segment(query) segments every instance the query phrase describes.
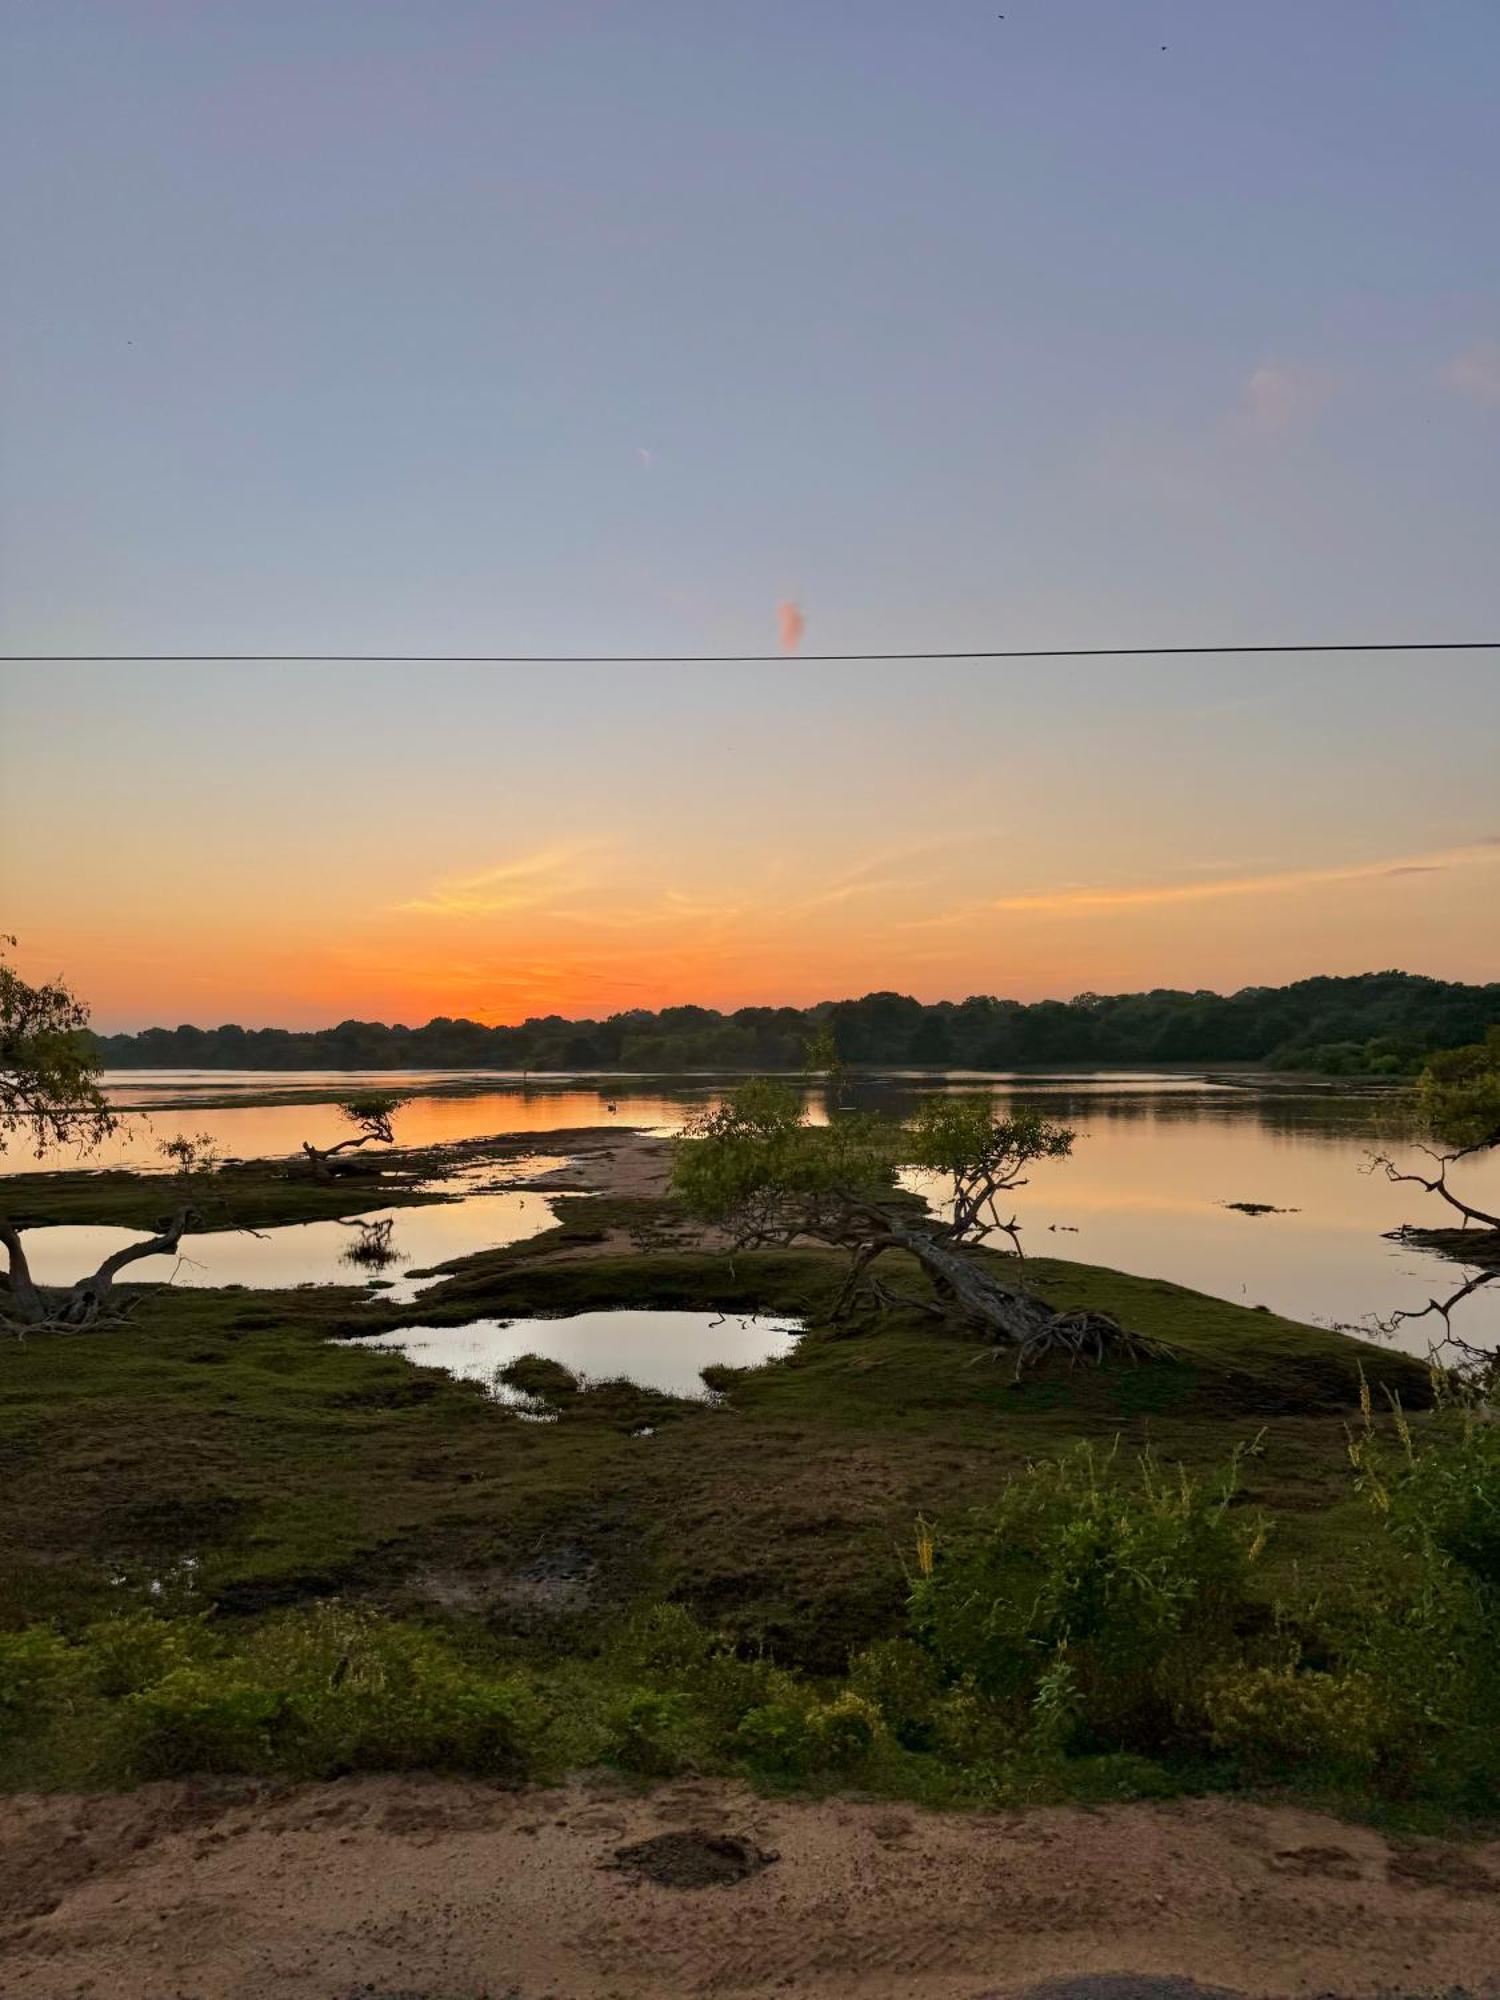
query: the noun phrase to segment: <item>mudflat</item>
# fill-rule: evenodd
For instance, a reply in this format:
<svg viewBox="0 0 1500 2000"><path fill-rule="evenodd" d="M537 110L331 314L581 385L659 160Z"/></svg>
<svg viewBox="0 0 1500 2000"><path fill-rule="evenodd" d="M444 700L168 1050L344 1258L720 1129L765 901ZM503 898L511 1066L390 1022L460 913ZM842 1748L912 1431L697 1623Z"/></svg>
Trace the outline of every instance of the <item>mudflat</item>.
<svg viewBox="0 0 1500 2000"><path fill-rule="evenodd" d="M1301 1809L1219 1800L955 1815L850 1799L767 1799L728 1782L688 1780L640 1791L608 1779L519 1792L437 1778L374 1777L299 1787L228 1781L149 1785L121 1795L12 1797L0 1812L0 1994L21 2000L629 2000L719 1994L849 2000L1005 2000L1056 1980L1052 1994L1165 1996L1216 1990L1257 2000L1500 1993L1500 1842L1471 1846L1397 1838Z"/></svg>

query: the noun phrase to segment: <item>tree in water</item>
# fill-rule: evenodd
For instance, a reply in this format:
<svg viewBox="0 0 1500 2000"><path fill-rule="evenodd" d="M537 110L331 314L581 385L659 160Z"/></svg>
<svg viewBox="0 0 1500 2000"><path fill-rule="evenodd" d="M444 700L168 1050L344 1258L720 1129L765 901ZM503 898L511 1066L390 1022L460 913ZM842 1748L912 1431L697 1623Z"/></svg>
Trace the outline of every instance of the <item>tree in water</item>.
<svg viewBox="0 0 1500 2000"><path fill-rule="evenodd" d="M1460 1217L1462 1230L1478 1225L1483 1254L1493 1255L1500 1243L1500 1215L1474 1205L1448 1185L1449 1170L1500 1147L1500 1026L1491 1026L1483 1042L1433 1055L1419 1082L1419 1108L1429 1133L1441 1146L1419 1148L1437 1171L1404 1170L1390 1155L1373 1155L1372 1165L1382 1169L1391 1182L1414 1184L1437 1196Z"/></svg>
<svg viewBox="0 0 1500 2000"><path fill-rule="evenodd" d="M757 1079L690 1123L676 1149L674 1190L692 1214L727 1229L738 1248L790 1243L808 1238L849 1251L850 1268L833 1310L839 1318L866 1294L879 1306L906 1305L973 1325L1020 1366L1052 1351L1101 1360L1107 1352L1137 1358L1163 1351L1103 1314L1058 1311L972 1253L981 1238L998 1228L1018 1249L1015 1218L1002 1219L1000 1197L1025 1184L1031 1164L1068 1156L1075 1135L1029 1111L998 1118L993 1100L981 1095L934 1098L905 1123L856 1112L820 1128L809 1125L797 1094L783 1085ZM871 1269L891 1251L903 1251L916 1261L932 1287L931 1301L898 1294ZM912 1167L941 1177L947 1189L946 1215L918 1213L915 1198L898 1188L898 1173Z"/></svg>
<svg viewBox="0 0 1500 2000"><path fill-rule="evenodd" d="M1420 1080L1418 1101L1424 1124L1439 1146L1420 1147L1434 1170L1427 1172L1404 1167L1390 1155L1374 1155L1370 1164L1394 1183L1413 1184L1438 1197L1459 1219L1456 1229L1407 1229L1396 1233L1410 1240L1429 1243L1471 1266L1465 1281L1444 1298L1433 1298L1422 1308L1400 1310L1378 1324L1383 1332L1430 1318L1443 1329L1431 1352L1436 1360L1456 1357L1458 1367L1478 1378L1495 1379L1498 1358L1491 1350L1476 1348L1453 1332L1452 1315L1471 1296L1500 1280L1500 1216L1476 1205L1448 1184L1450 1170L1500 1148L1500 1027L1490 1027L1484 1042L1433 1054Z"/></svg>
<svg viewBox="0 0 1500 2000"><path fill-rule="evenodd" d="M97 1059L86 1034L88 1011L61 979L33 986L0 957L0 1152L19 1136L41 1157L53 1146L74 1145L82 1156L94 1151L120 1124L99 1088ZM171 1207L152 1236L111 1253L93 1272L66 1287L45 1287L33 1280L21 1228L0 1214L0 1240L8 1254L8 1299L0 1294L0 1324L18 1330L41 1325L84 1325L99 1319L110 1305L115 1276L135 1261L176 1251L185 1232L203 1222L203 1188L218 1167L208 1139L177 1136L159 1148L175 1168Z"/></svg>
<svg viewBox="0 0 1500 2000"><path fill-rule="evenodd" d="M342 1157L371 1143L395 1144L394 1117L409 1099L389 1092L366 1092L340 1101L336 1107L341 1118L354 1128L352 1135L330 1147L320 1148L307 1141L303 1141L303 1150L316 1177L323 1181L331 1180L355 1164Z"/></svg>
<svg viewBox="0 0 1500 2000"><path fill-rule="evenodd" d="M805 1044L805 1069L810 1080L821 1080L830 1110L841 1106L847 1077L847 1067L841 1058L833 1029L826 1017Z"/></svg>

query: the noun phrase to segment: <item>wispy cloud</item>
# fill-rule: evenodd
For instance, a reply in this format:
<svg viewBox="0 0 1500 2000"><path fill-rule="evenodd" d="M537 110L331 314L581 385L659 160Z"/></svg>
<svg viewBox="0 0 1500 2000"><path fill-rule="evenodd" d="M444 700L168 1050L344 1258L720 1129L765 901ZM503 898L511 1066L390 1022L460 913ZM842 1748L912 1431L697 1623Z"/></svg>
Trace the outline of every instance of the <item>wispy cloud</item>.
<svg viewBox="0 0 1500 2000"><path fill-rule="evenodd" d="M469 874L441 879L428 895L394 906L401 912L444 917L467 917L535 908L560 894L582 888L581 864L597 850L581 848L556 848L543 850Z"/></svg>
<svg viewBox="0 0 1500 2000"><path fill-rule="evenodd" d="M795 655L799 650L806 626L805 616L797 604L789 600L779 604L777 608L778 631L780 648L786 654Z"/></svg>
<svg viewBox="0 0 1500 2000"><path fill-rule="evenodd" d="M1196 881L1113 886L1070 886L992 900L986 907L996 912L1098 910L1194 902L1232 896L1285 893L1316 886L1432 873L1480 859L1492 858L1487 850L1494 844L1486 840L1441 854L1411 860L1381 861L1350 866L1291 870Z"/></svg>
<svg viewBox="0 0 1500 2000"><path fill-rule="evenodd" d="M1500 341L1482 341L1451 359L1442 372L1442 379L1452 389L1487 407L1500 407Z"/></svg>

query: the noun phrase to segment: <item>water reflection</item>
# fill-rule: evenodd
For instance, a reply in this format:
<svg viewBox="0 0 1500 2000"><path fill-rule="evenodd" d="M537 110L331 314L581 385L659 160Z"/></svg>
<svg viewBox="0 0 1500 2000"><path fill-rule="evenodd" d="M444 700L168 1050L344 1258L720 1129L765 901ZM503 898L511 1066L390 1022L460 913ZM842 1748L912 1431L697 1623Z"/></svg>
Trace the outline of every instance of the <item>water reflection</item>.
<svg viewBox="0 0 1500 2000"><path fill-rule="evenodd" d="M396 1217L392 1214L368 1219L353 1218L341 1221L342 1226L356 1233L342 1254L341 1262L363 1272L383 1272L392 1265L410 1262L409 1257L402 1256L393 1245L392 1239Z"/></svg>
<svg viewBox="0 0 1500 2000"><path fill-rule="evenodd" d="M177 1254L148 1258L130 1266L126 1277L133 1282L164 1282L193 1287L241 1285L259 1289L380 1282L386 1296L399 1302L413 1298L437 1279L388 1276L392 1268L421 1269L480 1250L521 1242L554 1225L553 1203L568 1199L567 1195L542 1196L511 1191L470 1194L457 1201L378 1211L350 1219L320 1221L270 1228L253 1235L233 1229L186 1236ZM94 1269L109 1253L143 1239L145 1233L117 1228L68 1225L28 1230L25 1240L34 1278L43 1285L65 1285Z"/></svg>
<svg viewBox="0 0 1500 2000"><path fill-rule="evenodd" d="M455 1328L414 1326L343 1344L392 1349L421 1364L441 1368L460 1378L481 1381L492 1396L533 1417L545 1414L535 1391L502 1379L503 1371L523 1356L537 1355L563 1366L580 1386L618 1378L668 1395L701 1400L709 1396L701 1371L709 1366L751 1367L790 1354L802 1329L796 1320L687 1311L620 1310L586 1312L564 1317L508 1320L481 1319Z"/></svg>
<svg viewBox="0 0 1500 2000"><path fill-rule="evenodd" d="M1061 1071L1045 1075L892 1072L858 1079L846 1092L849 1105L901 1114L931 1092L989 1088L1000 1102L1034 1106L1079 1132L1073 1160L1039 1168L1016 1198L1023 1245L1178 1283L1322 1324L1380 1329L1412 1352L1425 1353L1434 1319L1428 1301L1452 1293L1467 1274L1419 1246L1388 1237L1403 1224L1436 1225L1445 1220L1416 1188L1394 1186L1366 1170L1371 1151L1403 1149L1417 1138L1408 1101L1398 1092L1171 1073ZM699 1076L610 1080L380 1072L382 1085L419 1092L401 1115L397 1136L408 1146L617 1123L658 1132L678 1131L689 1114L722 1097L724 1080ZM184 1123L206 1131L228 1157L284 1155L338 1135L337 1114L326 1101L249 1106L224 1101L251 1092L344 1093L370 1079L343 1073L128 1072L107 1078L115 1102L138 1107L100 1162L158 1167L155 1141ZM401 1210L394 1241L420 1265L480 1247L468 1201L446 1209ZM1476 1346L1500 1347L1500 1286L1474 1286L1453 1308L1453 1327ZM1500 1154L1466 1164L1466 1182L1480 1206L1500 1207ZM255 1246L235 1237L213 1269L241 1268ZM331 1281L337 1257L300 1277L275 1282ZM415 1229L445 1236L452 1247L436 1251L411 1239ZM824 1091L806 1093L814 1118L830 1115ZM208 1238L185 1244L196 1260ZM40 1164L74 1164L66 1155Z"/></svg>

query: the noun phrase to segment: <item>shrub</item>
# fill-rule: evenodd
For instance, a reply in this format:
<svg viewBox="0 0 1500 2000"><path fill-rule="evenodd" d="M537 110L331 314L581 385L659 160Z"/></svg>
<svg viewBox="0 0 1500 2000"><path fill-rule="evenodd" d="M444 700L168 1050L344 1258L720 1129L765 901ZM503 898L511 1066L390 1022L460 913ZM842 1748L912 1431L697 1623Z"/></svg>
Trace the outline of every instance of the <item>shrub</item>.
<svg viewBox="0 0 1500 2000"><path fill-rule="evenodd" d="M872 1750L881 1732L881 1717L874 1705L853 1691L846 1691L829 1702L816 1705L808 1712L807 1725L809 1749L813 1763L820 1768L844 1768L857 1763Z"/></svg>
<svg viewBox="0 0 1500 2000"><path fill-rule="evenodd" d="M178 1776L199 1772L233 1773L265 1771L274 1765L273 1745L286 1711L286 1697L279 1692L252 1684L233 1662L178 1666L158 1682L124 1699L119 1717L133 1774L145 1778Z"/></svg>
<svg viewBox="0 0 1500 2000"><path fill-rule="evenodd" d="M916 1750L928 1749L933 1741L934 1718L942 1692L942 1678L932 1655L910 1639L878 1640L851 1661L850 1688L873 1705L896 1740L904 1747Z"/></svg>
<svg viewBox="0 0 1500 2000"><path fill-rule="evenodd" d="M35 1626L16 1632L0 1633L0 1744L34 1729L67 1701L73 1678L73 1657L67 1642L49 1627Z"/></svg>
<svg viewBox="0 0 1500 2000"><path fill-rule="evenodd" d="M291 1711L286 1744L288 1758L310 1775L333 1775L347 1770L419 1768L476 1770L514 1777L523 1774L535 1720L528 1695L514 1679L480 1674L422 1631L335 1603L273 1621L259 1630L246 1650L246 1663L261 1685L284 1690Z"/></svg>
<svg viewBox="0 0 1500 2000"><path fill-rule="evenodd" d="M213 1639L203 1621L165 1619L150 1612L137 1612L99 1621L85 1630L76 1655L80 1680L90 1693L117 1700L156 1683L178 1667L198 1663L212 1656L215 1649Z"/></svg>
<svg viewBox="0 0 1500 2000"><path fill-rule="evenodd" d="M637 1688L625 1696L611 1711L611 1754L626 1769L653 1776L668 1776L690 1767L695 1763L689 1739L693 1707L687 1696Z"/></svg>
<svg viewBox="0 0 1500 2000"><path fill-rule="evenodd" d="M1234 1469L1215 1491L1142 1457L1131 1477L1084 1446L1053 1462L1034 1464L1012 1481L1003 1496L942 1544L919 1543L919 1571L910 1598L911 1627L950 1680L971 1679L975 1694L1024 1714L1052 1746L1152 1747L1171 1737L1178 1712L1208 1665L1237 1656L1236 1622L1246 1602L1251 1567L1264 1535L1255 1522L1230 1511Z"/></svg>
<svg viewBox="0 0 1500 2000"><path fill-rule="evenodd" d="M701 1665L715 1648L715 1637L701 1626L684 1607L673 1603L660 1603L648 1607L629 1621L614 1651L614 1657L640 1671L680 1673Z"/></svg>
<svg viewBox="0 0 1500 2000"><path fill-rule="evenodd" d="M1489 1615L1500 1619L1500 1424L1471 1397L1440 1389L1437 1418L1420 1442L1397 1409L1398 1451L1381 1450L1368 1423L1353 1452L1370 1498L1386 1517L1399 1546L1429 1565L1454 1565L1486 1596Z"/></svg>
<svg viewBox="0 0 1500 2000"><path fill-rule="evenodd" d="M1391 1717L1376 1683L1366 1674L1298 1671L1288 1667L1259 1666L1220 1669L1205 1677L1203 1704L1213 1748L1233 1755L1248 1773L1260 1777L1291 1772L1310 1764L1342 1777L1367 1777L1380 1762L1390 1734Z"/></svg>
<svg viewBox="0 0 1500 2000"><path fill-rule="evenodd" d="M785 1699L767 1702L748 1711L739 1723L734 1739L734 1748L751 1763L761 1768L787 1775L801 1774L815 1761L807 1708Z"/></svg>

